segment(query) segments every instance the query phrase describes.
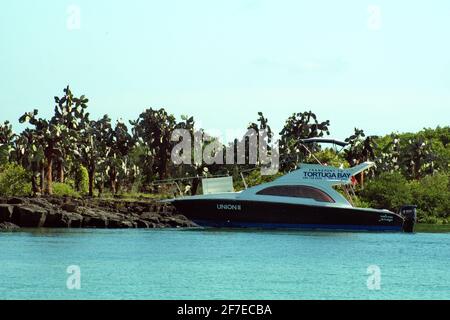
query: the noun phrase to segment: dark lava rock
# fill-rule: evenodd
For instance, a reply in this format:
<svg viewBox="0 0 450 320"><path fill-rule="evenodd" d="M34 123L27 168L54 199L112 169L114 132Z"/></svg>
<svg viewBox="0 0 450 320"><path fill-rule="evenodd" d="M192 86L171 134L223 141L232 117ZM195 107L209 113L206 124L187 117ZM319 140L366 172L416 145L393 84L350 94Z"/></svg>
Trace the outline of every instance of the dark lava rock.
<svg viewBox="0 0 450 320"><path fill-rule="evenodd" d="M149 228L153 225L150 222L143 220L140 219L136 221L137 227L138 228Z"/></svg>
<svg viewBox="0 0 450 320"><path fill-rule="evenodd" d="M47 210L48 211L50 211L54 209L54 206L48 201L44 198L30 198L28 202L31 204L32 204Z"/></svg>
<svg viewBox="0 0 450 320"><path fill-rule="evenodd" d="M133 222L128 220L112 219L111 218L108 222L108 228L134 228L135 226Z"/></svg>
<svg viewBox="0 0 450 320"><path fill-rule="evenodd" d="M151 212L145 212L147 213L143 213L140 217L141 220L143 220L158 224L159 223L160 223L159 215L156 214Z"/></svg>
<svg viewBox="0 0 450 320"><path fill-rule="evenodd" d="M105 217L88 217L83 219L82 227L87 228L107 228L108 226L108 219Z"/></svg>
<svg viewBox="0 0 450 320"><path fill-rule="evenodd" d="M44 227L49 228L82 228L83 216L77 213L63 212L52 212L47 215Z"/></svg>
<svg viewBox="0 0 450 320"><path fill-rule="evenodd" d="M77 214L74 214L68 217L70 218L69 222L69 227L72 228L82 228L83 224L83 218L81 215Z"/></svg>
<svg viewBox="0 0 450 320"><path fill-rule="evenodd" d="M177 217L170 217L165 219L164 218L163 222L172 228L183 227L188 227L190 226L188 222L184 221L184 220Z"/></svg>
<svg viewBox="0 0 450 320"><path fill-rule="evenodd" d="M18 204L24 204L25 202L25 200L21 198L14 197L9 199L8 198L7 204L17 205Z"/></svg>
<svg viewBox="0 0 450 320"><path fill-rule="evenodd" d="M49 197L47 198L41 198L43 199L54 205L59 206L63 204L64 203L64 199L56 197Z"/></svg>
<svg viewBox="0 0 450 320"><path fill-rule="evenodd" d="M11 222L18 225L22 227L35 228L39 228L44 226L45 220L47 215L47 211L35 205L30 205L24 204L26 205L21 205L15 206L13 212Z"/></svg>
<svg viewBox="0 0 450 320"><path fill-rule="evenodd" d="M142 228L189 227L194 225L185 217L176 213L173 207L167 204L154 201L131 201L91 198L82 199L66 197L49 197L21 198L17 197L9 198L0 198L0 223L7 222L23 227L72 228Z"/></svg>
<svg viewBox="0 0 450 320"><path fill-rule="evenodd" d="M195 225L192 221L188 220L185 216L181 215L176 215L172 216L168 215L161 221L170 227L172 228L185 227L194 227Z"/></svg>
<svg viewBox="0 0 450 320"><path fill-rule="evenodd" d="M78 205L73 203L66 203L62 205L61 204L61 209L68 212L76 213L77 211Z"/></svg>
<svg viewBox="0 0 450 320"><path fill-rule="evenodd" d="M4 204L0 204L0 223L3 222L8 222L11 220L14 207L15 206Z"/></svg>
<svg viewBox="0 0 450 320"><path fill-rule="evenodd" d="M8 222L2 222L4 223L0 223L0 231L11 231L20 229L20 227L12 223Z"/></svg>
<svg viewBox="0 0 450 320"><path fill-rule="evenodd" d="M44 225L45 228L68 228L69 226L68 222L63 220L63 214L60 212L50 212L47 216Z"/></svg>

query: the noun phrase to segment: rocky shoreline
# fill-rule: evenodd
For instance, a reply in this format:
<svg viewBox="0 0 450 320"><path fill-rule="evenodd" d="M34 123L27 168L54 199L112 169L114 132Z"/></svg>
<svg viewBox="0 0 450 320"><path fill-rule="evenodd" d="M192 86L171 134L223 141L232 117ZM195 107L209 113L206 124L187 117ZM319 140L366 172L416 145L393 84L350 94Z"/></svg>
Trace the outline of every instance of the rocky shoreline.
<svg viewBox="0 0 450 320"><path fill-rule="evenodd" d="M53 197L21 198L15 197L11 198L0 198L0 230L15 230L19 228L170 228L191 227L195 226L192 222L182 215L177 214L174 207L168 204L150 200L143 200L129 201L118 199L82 199Z"/></svg>

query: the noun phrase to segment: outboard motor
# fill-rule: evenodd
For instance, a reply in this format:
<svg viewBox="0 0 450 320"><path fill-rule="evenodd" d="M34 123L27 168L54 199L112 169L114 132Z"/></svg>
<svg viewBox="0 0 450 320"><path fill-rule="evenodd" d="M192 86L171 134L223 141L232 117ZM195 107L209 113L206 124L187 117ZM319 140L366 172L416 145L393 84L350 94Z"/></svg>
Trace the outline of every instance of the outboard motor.
<svg viewBox="0 0 450 320"><path fill-rule="evenodd" d="M413 205L405 205L400 208L399 213L404 218L403 229L404 232L412 233L414 231L414 227L417 220L417 214L416 212L417 206Z"/></svg>

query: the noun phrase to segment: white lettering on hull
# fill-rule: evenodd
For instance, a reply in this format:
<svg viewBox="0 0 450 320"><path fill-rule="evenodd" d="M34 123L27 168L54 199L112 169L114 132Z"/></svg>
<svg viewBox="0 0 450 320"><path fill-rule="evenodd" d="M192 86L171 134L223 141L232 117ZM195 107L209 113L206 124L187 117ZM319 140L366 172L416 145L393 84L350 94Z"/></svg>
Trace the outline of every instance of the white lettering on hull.
<svg viewBox="0 0 450 320"><path fill-rule="evenodd" d="M217 204L217 209L220 210L226 210L237 211L241 211L241 205L239 204Z"/></svg>
<svg viewBox="0 0 450 320"><path fill-rule="evenodd" d="M391 215L383 214L384 215L380 215L379 222L393 222L393 217Z"/></svg>

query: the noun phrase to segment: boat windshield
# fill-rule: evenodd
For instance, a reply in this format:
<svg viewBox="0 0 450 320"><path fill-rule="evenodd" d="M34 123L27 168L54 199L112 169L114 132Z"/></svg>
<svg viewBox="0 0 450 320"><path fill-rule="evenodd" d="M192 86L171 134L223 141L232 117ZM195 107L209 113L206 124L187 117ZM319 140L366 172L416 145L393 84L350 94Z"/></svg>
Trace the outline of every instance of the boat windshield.
<svg viewBox="0 0 450 320"><path fill-rule="evenodd" d="M280 186L273 186L263 189L256 193L259 195L267 195L276 196L289 197L304 198L313 199L319 202L323 202L334 203L335 201L332 197L320 189L309 186L295 185L284 185Z"/></svg>
<svg viewBox="0 0 450 320"><path fill-rule="evenodd" d="M338 192L339 192L353 207L355 203L354 202L356 195L354 190L351 186L347 185L335 185L337 186L333 186L333 189Z"/></svg>

